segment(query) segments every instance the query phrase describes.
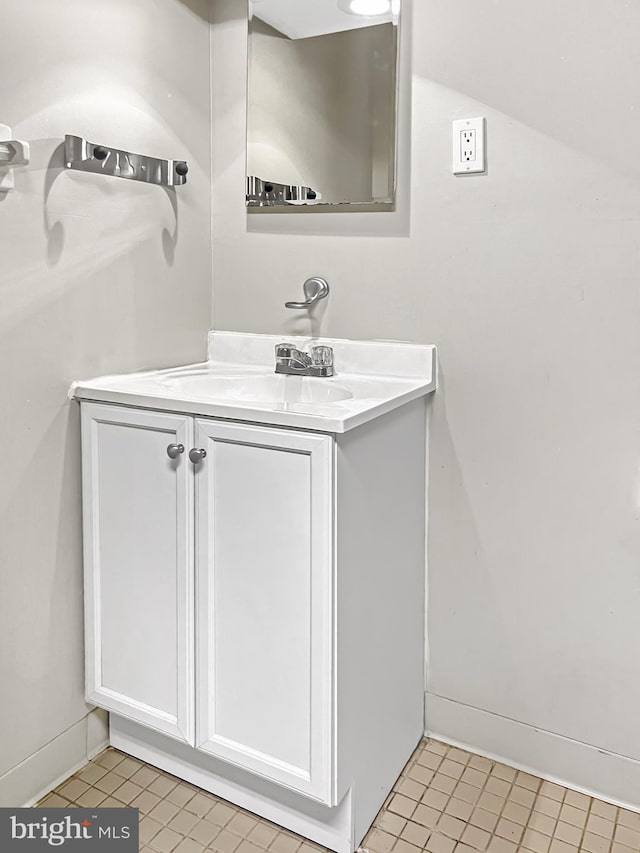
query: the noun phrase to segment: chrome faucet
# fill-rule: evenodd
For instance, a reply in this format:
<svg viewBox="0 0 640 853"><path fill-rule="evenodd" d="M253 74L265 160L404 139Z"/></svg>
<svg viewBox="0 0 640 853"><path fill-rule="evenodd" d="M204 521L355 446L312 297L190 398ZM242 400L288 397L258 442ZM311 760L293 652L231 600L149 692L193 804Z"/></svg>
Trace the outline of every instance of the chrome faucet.
<svg viewBox="0 0 640 853"><path fill-rule="evenodd" d="M284 342L275 346L276 363L275 372L279 374L319 377L330 377L334 375L333 352L332 347L319 345L310 347L308 353L297 349L292 344Z"/></svg>

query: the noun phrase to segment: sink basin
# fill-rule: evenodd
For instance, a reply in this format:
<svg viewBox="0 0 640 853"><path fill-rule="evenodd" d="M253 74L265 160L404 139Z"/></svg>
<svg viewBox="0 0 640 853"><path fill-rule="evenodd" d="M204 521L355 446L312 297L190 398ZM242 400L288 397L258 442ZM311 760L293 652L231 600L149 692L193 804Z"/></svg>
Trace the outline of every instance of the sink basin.
<svg viewBox="0 0 640 853"><path fill-rule="evenodd" d="M323 405L353 398L353 393L345 386L330 379L270 374L254 375L238 375L226 376L209 372L195 372L190 374L186 373L166 379L163 384L174 392L188 394L191 398L235 401L239 402L300 404L309 403Z"/></svg>
<svg viewBox="0 0 640 853"><path fill-rule="evenodd" d="M69 394L77 399L132 406L160 411L335 433L343 433L430 393L436 388L437 364L435 347L426 345L315 338L311 340L287 335L287 341L303 351L314 344L332 346L335 356L336 376L326 378L276 374L274 370L274 351L283 339L279 336L225 332L210 332L207 360L199 363L122 375L100 377L74 383Z"/></svg>

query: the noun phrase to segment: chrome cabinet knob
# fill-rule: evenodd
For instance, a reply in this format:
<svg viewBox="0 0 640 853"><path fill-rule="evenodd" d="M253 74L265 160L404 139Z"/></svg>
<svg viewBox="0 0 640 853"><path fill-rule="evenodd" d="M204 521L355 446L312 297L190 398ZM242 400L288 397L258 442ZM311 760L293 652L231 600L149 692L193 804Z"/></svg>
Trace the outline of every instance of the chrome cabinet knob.
<svg viewBox="0 0 640 853"><path fill-rule="evenodd" d="M185 448L183 444L177 444L173 443L168 445L167 450L167 454L169 458L173 460L177 459L180 454L184 453Z"/></svg>
<svg viewBox="0 0 640 853"><path fill-rule="evenodd" d="M202 461L207 455L206 450L201 448L194 448L189 451L189 458L192 463L196 464Z"/></svg>

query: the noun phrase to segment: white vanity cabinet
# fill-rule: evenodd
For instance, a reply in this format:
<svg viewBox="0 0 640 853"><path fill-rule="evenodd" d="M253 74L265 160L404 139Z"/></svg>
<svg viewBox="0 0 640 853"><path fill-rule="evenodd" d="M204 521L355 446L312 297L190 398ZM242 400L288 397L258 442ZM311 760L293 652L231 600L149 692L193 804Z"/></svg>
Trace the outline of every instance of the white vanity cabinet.
<svg viewBox="0 0 640 853"><path fill-rule="evenodd" d="M73 395L81 401L84 512L87 700L110 711L110 744L339 853L354 853L424 731L424 654L427 395L435 386L434 348L368 343L366 352L399 354L397 372L415 362L422 372L417 379L382 379L373 396L373 380L345 374L339 380L355 394L344 403L264 404L263 409L210 403L165 389L166 373L97 380L74 386ZM203 374L215 384L218 374L207 365L203 371L171 373L181 383ZM340 357L346 363L351 350L345 345Z"/></svg>
<svg viewBox="0 0 640 853"><path fill-rule="evenodd" d="M332 529L333 441L330 436L245 425L85 402L82 407L84 470L87 616L87 698L95 704L332 805L332 606L333 584ZM205 450L203 461L191 463L189 449ZM167 451L176 445L183 449L173 460Z"/></svg>

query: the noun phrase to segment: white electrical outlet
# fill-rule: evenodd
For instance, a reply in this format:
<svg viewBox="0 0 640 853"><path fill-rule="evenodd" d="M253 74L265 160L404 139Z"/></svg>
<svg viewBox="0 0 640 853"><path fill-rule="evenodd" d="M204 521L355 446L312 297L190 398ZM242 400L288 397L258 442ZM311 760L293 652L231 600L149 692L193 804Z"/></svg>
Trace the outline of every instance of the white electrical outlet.
<svg viewBox="0 0 640 853"><path fill-rule="evenodd" d="M453 120L453 174L481 173L485 171L485 119L482 117L473 119Z"/></svg>

